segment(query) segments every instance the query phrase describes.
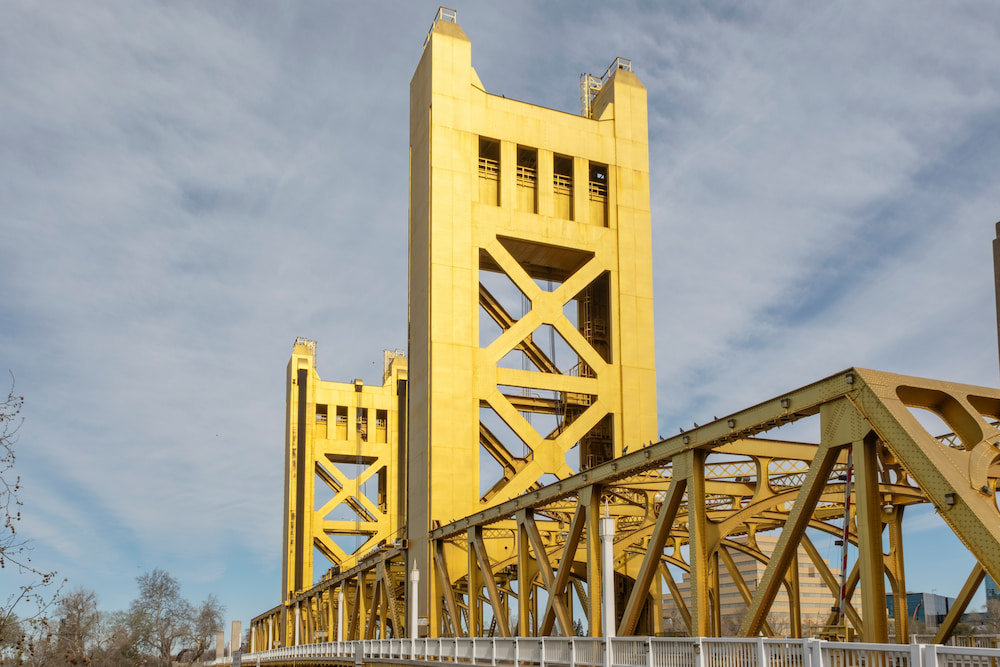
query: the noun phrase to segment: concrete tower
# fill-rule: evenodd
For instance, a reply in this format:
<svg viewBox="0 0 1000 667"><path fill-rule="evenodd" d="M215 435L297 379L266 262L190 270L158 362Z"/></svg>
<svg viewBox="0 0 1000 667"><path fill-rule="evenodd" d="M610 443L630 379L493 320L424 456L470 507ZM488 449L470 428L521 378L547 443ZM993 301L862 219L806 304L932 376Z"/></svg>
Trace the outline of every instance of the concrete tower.
<svg viewBox="0 0 1000 667"><path fill-rule="evenodd" d="M286 375L286 418L284 540L281 599L285 604L296 594L313 586L317 571L324 574L331 565L345 569L354 565L358 558L377 545L400 537L403 496L399 463L405 432L406 360L401 351L386 351L382 386L365 386L360 379L348 384L321 380L316 370L316 343L299 337L294 344ZM316 554L321 554L320 563L314 563Z"/></svg>
<svg viewBox="0 0 1000 667"><path fill-rule="evenodd" d="M657 440L646 92L627 61L617 60L602 78L584 76L582 116L565 113L489 94L471 65L471 43L448 10L440 10L410 85L409 339L410 374L407 517L411 554L421 571L428 572L427 532L432 525L463 517L538 487ZM435 577L428 577L431 597L437 599Z"/></svg>

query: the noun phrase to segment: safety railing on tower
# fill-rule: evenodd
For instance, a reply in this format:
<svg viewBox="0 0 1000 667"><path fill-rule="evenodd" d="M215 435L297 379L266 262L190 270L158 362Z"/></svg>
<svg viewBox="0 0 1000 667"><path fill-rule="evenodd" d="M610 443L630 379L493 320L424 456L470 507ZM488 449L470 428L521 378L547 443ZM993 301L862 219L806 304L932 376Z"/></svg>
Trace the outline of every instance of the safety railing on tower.
<svg viewBox="0 0 1000 667"><path fill-rule="evenodd" d="M617 57L600 78L586 73L581 75L581 112L584 117L588 118L592 118L592 103L594 99L603 87L610 79L613 74L618 70L632 71L632 64L630 59Z"/></svg>
<svg viewBox="0 0 1000 667"><path fill-rule="evenodd" d="M439 21L446 21L454 23L457 23L457 14L456 10L440 7L424 41L423 48L426 48L435 27Z"/></svg>

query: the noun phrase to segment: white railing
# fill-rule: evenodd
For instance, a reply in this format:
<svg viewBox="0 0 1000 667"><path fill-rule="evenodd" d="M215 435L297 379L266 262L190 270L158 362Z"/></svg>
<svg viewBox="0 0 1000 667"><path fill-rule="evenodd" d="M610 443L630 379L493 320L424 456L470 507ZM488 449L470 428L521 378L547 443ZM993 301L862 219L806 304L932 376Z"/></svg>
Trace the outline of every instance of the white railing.
<svg viewBox="0 0 1000 667"><path fill-rule="evenodd" d="M915 644L911 645L828 642L814 639L672 638L613 638L610 642L610 655L605 652L606 644L603 639L546 637L541 638L456 638L396 639L325 643L279 648L243 655L240 664L253 666L298 663L339 665L343 664L382 663L403 664L444 662L499 667L717 667L1000 667L1000 649ZM219 667L232 664L231 657L207 663L207 667Z"/></svg>

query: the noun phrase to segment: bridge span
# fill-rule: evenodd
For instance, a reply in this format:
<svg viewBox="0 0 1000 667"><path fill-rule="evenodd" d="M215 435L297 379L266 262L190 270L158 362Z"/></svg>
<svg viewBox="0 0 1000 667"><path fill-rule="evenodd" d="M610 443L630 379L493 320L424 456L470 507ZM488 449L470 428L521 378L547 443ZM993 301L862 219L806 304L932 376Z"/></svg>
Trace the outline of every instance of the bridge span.
<svg viewBox="0 0 1000 667"><path fill-rule="evenodd" d="M410 89L409 330L407 350L386 354L382 386L322 381L316 370L316 343L302 338L294 344L286 378L285 483L281 603L251 620L249 648L255 662L451 662L695 667L723 665L730 650L744 664L814 667L861 664L924 667L927 649L885 647L859 655L800 638L858 638L869 643L905 642L917 628L907 606L906 564L926 549L903 549L910 515L931 507L968 553L958 574L966 581L935 628L934 644L948 640L987 576L1000 581L1000 390L853 367L716 419L662 436L657 421L646 90L627 59L617 58L601 77L584 75L581 116L489 94L472 65L472 46L452 11L441 8L430 29ZM659 640L668 633L704 639Z"/></svg>

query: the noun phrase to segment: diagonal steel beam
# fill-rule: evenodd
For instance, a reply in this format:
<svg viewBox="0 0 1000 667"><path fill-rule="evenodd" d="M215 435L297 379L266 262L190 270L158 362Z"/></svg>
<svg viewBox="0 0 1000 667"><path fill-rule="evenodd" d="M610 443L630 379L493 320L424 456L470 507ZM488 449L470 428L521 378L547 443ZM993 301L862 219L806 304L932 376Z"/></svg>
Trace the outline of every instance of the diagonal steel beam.
<svg viewBox="0 0 1000 667"><path fill-rule="evenodd" d="M978 590L986 574L983 564L977 562L962 589L938 630L933 643L942 644L950 638L972 598Z"/></svg>
<svg viewBox="0 0 1000 667"><path fill-rule="evenodd" d="M724 546L720 546L718 553L732 580L736 586L745 604L749 605L752 599L753 595L729 552ZM776 635L765 619L763 623L764 634L769 637L773 637Z"/></svg>
<svg viewBox="0 0 1000 667"><path fill-rule="evenodd" d="M840 595L840 585L822 556L807 535L803 535L801 543L807 554L820 575L828 587L835 600ZM857 628L861 626L861 617L849 601L845 606L845 612L853 627Z"/></svg>
<svg viewBox="0 0 1000 667"><path fill-rule="evenodd" d="M557 597L565 602L565 594L575 557L585 524L586 508L580 504L576 510L570 525L560 562L559 568L555 578L554 589L550 591L539 632L540 636L550 634L555 620L555 612L554 601Z"/></svg>
<svg viewBox="0 0 1000 667"><path fill-rule="evenodd" d="M660 510L647 548L638 572L630 595L625 607L622 620L617 631L618 636L625 636L633 634L654 577L657 575L657 568L687 486L686 470L679 464L674 471L674 476Z"/></svg>
<svg viewBox="0 0 1000 667"><path fill-rule="evenodd" d="M555 590L555 579L549 559L532 512L530 510L518 513L518 523L524 526L531 547L535 554L540 573L546 590L551 591ZM560 630L564 636L573 636L573 630L571 618L568 611L559 596L549 595L555 611Z"/></svg>
<svg viewBox="0 0 1000 667"><path fill-rule="evenodd" d="M692 620L691 615L680 591L667 566L661 561L659 565L661 573L667 584L675 604L687 628L689 634L692 634Z"/></svg>
<svg viewBox="0 0 1000 667"><path fill-rule="evenodd" d="M838 453L837 449L825 441L817 449L816 458L812 461L798 497L795 502L769 561L756 592L738 632L738 636L754 636L759 633L768 612L775 598L792 558L797 556L797 546L807 526L818 501L824 490Z"/></svg>
<svg viewBox="0 0 1000 667"><path fill-rule="evenodd" d="M494 576L493 571L483 539L482 527L478 526L470 529L469 539L471 548L470 553L474 552L474 557L478 564L478 568L489 597L493 610L493 617L500 630L501 636L505 638L511 637L509 626L503 607L503 602ZM472 594L470 590L470 605L472 602Z"/></svg>
<svg viewBox="0 0 1000 667"><path fill-rule="evenodd" d="M448 573L443 551L443 545L441 540L433 540L433 559L445 600L445 606L448 612L452 628L452 636L457 638L463 636L461 628L459 611L452 584Z"/></svg>
<svg viewBox="0 0 1000 667"><path fill-rule="evenodd" d="M479 303L487 314L506 332L517 320L510 315L486 287L479 284ZM528 358L541 372L552 373L561 373L541 348L529 337L514 347L523 352Z"/></svg>

